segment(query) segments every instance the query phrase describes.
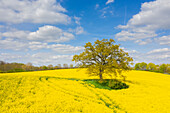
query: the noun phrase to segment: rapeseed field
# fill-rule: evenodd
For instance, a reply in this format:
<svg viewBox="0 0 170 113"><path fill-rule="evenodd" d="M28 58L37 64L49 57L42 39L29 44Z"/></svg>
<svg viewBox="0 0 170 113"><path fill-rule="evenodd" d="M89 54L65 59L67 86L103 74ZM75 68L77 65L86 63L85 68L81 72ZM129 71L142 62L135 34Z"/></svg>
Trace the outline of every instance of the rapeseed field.
<svg viewBox="0 0 170 113"><path fill-rule="evenodd" d="M81 113L79 112L88 113L166 113L170 112L170 77L169 75L151 72L141 71L132 71L123 74L127 76L126 84L128 84L130 88L118 90L112 90L97 88L94 85L86 83L84 80L89 79L97 79L97 77L90 77L85 73L85 69L80 70L74 69L62 69L60 70L44 71L30 72L14 73L0 74L0 113Z"/></svg>

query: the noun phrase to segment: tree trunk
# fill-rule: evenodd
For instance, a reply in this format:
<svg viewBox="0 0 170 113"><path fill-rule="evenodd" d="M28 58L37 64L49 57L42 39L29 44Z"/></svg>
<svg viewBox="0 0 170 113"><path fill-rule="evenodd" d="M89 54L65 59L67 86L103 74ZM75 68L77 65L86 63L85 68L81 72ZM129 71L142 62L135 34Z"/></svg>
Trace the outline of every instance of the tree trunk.
<svg viewBox="0 0 170 113"><path fill-rule="evenodd" d="M100 80L103 80L102 71L101 67L99 70L100 71L99 76L100 76Z"/></svg>
<svg viewBox="0 0 170 113"><path fill-rule="evenodd" d="M100 75L100 80L104 80L103 79L102 73L98 74Z"/></svg>

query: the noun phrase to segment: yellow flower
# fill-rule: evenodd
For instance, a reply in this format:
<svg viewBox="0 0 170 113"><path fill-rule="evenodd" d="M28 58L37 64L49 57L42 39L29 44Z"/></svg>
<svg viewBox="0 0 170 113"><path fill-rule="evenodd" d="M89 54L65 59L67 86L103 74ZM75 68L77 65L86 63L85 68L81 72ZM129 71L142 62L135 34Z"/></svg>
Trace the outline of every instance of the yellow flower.
<svg viewBox="0 0 170 113"><path fill-rule="evenodd" d="M76 69L61 69L63 70L42 71L32 72L12 73L0 74L0 113L24 113L28 112L33 113L47 113L45 112L54 113L81 113L79 112L88 113L115 113L113 112L122 113L166 113L170 111L170 81L170 76L168 75L158 73L142 71L132 71L123 74L127 76L127 79L125 83L129 85L129 89L115 90L110 90L97 88L92 84L90 85L82 80L89 79L97 79L97 77L90 77L85 73L87 69L83 69L79 71Z"/></svg>

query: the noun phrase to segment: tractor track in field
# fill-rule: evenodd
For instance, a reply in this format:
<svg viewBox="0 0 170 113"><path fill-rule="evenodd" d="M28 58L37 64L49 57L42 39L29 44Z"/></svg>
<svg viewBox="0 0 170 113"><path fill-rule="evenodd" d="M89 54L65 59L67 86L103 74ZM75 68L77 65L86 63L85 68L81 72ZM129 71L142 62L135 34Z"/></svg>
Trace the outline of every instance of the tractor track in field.
<svg viewBox="0 0 170 113"><path fill-rule="evenodd" d="M93 102L98 103L100 104L102 102L100 101L93 100L94 98L95 97L83 95L80 93L69 90L56 85L54 85L54 83L50 81L45 78L42 79L41 77L41 82L45 83L47 86L52 88L56 91L59 91L69 95L71 95L75 97L82 98L89 100Z"/></svg>
<svg viewBox="0 0 170 113"><path fill-rule="evenodd" d="M115 109L123 110L124 112L124 110L120 108L118 104L117 104L111 99L106 95L103 93L99 91L95 90L94 89L94 88L87 85L87 84L83 85L86 87L100 99L107 107L114 110L115 111L112 111L116 113ZM126 112L126 111L125 110L125 112Z"/></svg>
<svg viewBox="0 0 170 113"><path fill-rule="evenodd" d="M93 89L95 88L88 86L90 85L84 84L82 85L84 86L89 90L96 95L99 100L99 101L92 100L95 98L91 96L82 95L81 93L80 93L66 89L61 87L62 86L54 85L56 83L49 81L49 77L42 77L41 76L40 81L44 83L48 86L52 88L57 91L60 91L66 94L81 98L84 98L89 100L93 102L100 103L104 103L106 107L109 107L107 108L114 110L112 111L116 113L116 109L123 110L125 112L127 111L125 111L119 107L119 105L117 104L111 99L106 95L103 93L99 91L95 90Z"/></svg>

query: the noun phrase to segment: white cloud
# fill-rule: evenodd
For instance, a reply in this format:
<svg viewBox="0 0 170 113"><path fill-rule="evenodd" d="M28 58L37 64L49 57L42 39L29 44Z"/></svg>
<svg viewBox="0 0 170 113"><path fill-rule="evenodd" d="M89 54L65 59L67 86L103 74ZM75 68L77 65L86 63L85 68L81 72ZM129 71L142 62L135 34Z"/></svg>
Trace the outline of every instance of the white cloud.
<svg viewBox="0 0 170 113"><path fill-rule="evenodd" d="M81 34L85 33L84 29L82 29L84 28L80 26L76 28L75 31L76 34Z"/></svg>
<svg viewBox="0 0 170 113"><path fill-rule="evenodd" d="M21 51L26 51L30 49L34 51L37 50L48 49L54 51L59 54L71 54L80 52L85 48L81 46L75 46L64 44L50 44L42 42L37 42L21 41L10 39L2 39L4 40L0 40L0 49L10 50Z"/></svg>
<svg viewBox="0 0 170 113"><path fill-rule="evenodd" d="M150 50L147 54L160 53L165 52L170 52L170 49L168 48L164 48L160 49L155 49L151 51ZM169 54L170 54L170 53L169 53Z"/></svg>
<svg viewBox="0 0 170 113"><path fill-rule="evenodd" d="M17 51L20 50L26 50L27 46L27 43L21 42L11 39L6 39L4 40L0 40L0 49L8 49Z"/></svg>
<svg viewBox="0 0 170 113"><path fill-rule="evenodd" d="M170 19L169 21L170 15L170 1L168 0L155 0L157 1L150 2L146 2L142 4L141 8L141 12L137 13L139 14L134 15L132 19L131 18L129 22L128 23L129 25L138 26L145 26L150 25L154 28L170 29Z"/></svg>
<svg viewBox="0 0 170 113"><path fill-rule="evenodd" d="M141 11L137 14L132 17L128 22L127 25L119 25L118 28L123 29L123 30L115 35L116 38L121 41L132 40L133 40L137 42L141 42L142 41L136 41L141 39L146 39L156 37L161 33L164 33L160 31L163 30L170 30L170 4L169 0L155 0L157 1L147 2L143 3L141 7ZM147 44L145 40L142 44ZM162 44L164 43L163 41ZM158 32L159 30L159 34ZM140 44L142 43L138 43Z"/></svg>
<svg viewBox="0 0 170 113"><path fill-rule="evenodd" d="M140 45L145 45L152 42L152 40L151 39L147 39L145 40L136 40L135 43L138 43Z"/></svg>
<svg viewBox="0 0 170 113"><path fill-rule="evenodd" d="M67 63L66 64L74 63L72 61L73 55L57 55L53 53L35 53L37 54L30 55L30 60L31 60L33 64L38 65L44 65L53 64L54 65Z"/></svg>
<svg viewBox="0 0 170 113"><path fill-rule="evenodd" d="M159 49L155 49L150 51L146 53L138 52L133 54L129 54L134 58L134 63L143 62L149 63L152 62L158 64L166 63L170 63L170 49L168 48L161 48Z"/></svg>
<svg viewBox="0 0 170 113"><path fill-rule="evenodd" d="M0 59L3 61L7 61L11 60L11 59L15 61L16 60L21 58L22 56L17 54L9 53L0 53Z"/></svg>
<svg viewBox="0 0 170 113"><path fill-rule="evenodd" d="M28 47L32 50L46 49L48 49L48 43L34 42L29 42L29 46Z"/></svg>
<svg viewBox="0 0 170 113"><path fill-rule="evenodd" d="M80 52L85 48L81 46L74 46L62 44L51 44L53 45L49 45L48 48L52 49L52 50L57 52L60 53L65 53L69 54L70 53L75 53Z"/></svg>
<svg viewBox="0 0 170 113"><path fill-rule="evenodd" d="M30 42L28 46L28 48L30 48L32 50L47 49L53 50L54 51L59 54L71 54L80 52L85 48L81 46L75 46L63 44L52 44L37 42Z"/></svg>
<svg viewBox="0 0 170 113"><path fill-rule="evenodd" d="M70 22L70 17L63 13L66 12L66 9L62 7L59 3L56 2L56 0L1 0L0 3L0 22L18 23L26 22L31 23L51 23L62 24L66 24Z"/></svg>
<svg viewBox="0 0 170 113"><path fill-rule="evenodd" d="M87 32L84 31L84 28L81 26L79 26L74 29L69 28L68 31L76 34L77 35L83 34Z"/></svg>
<svg viewBox="0 0 170 113"><path fill-rule="evenodd" d="M54 26L50 26L46 25L46 26L41 27L40 26L38 30L34 32L24 31L14 30L2 33L0 33L0 36L3 37L14 39L24 40L24 41L28 40L32 41L47 42L55 42L59 43L60 42L64 42L74 39L74 35L68 32L64 32L63 30L59 28Z"/></svg>
<svg viewBox="0 0 170 113"><path fill-rule="evenodd" d="M106 18L106 14L110 11L107 10L111 7L108 6L106 7L104 7L104 8L100 10L101 14L102 19L103 18Z"/></svg>
<svg viewBox="0 0 170 113"><path fill-rule="evenodd" d="M106 3L106 5L110 3L113 3L115 1L113 0L108 0Z"/></svg>
<svg viewBox="0 0 170 113"><path fill-rule="evenodd" d="M138 51L136 50L130 50L124 47L120 47L121 50L122 48L125 52L132 53L138 53Z"/></svg>
<svg viewBox="0 0 170 113"><path fill-rule="evenodd" d="M155 49L151 51L147 52L147 57L146 58L154 60L158 60L162 62L164 61L166 63L170 62L170 49L168 48L163 48L159 49Z"/></svg>
<svg viewBox="0 0 170 113"><path fill-rule="evenodd" d="M62 31L63 30L59 28L54 26L42 26L44 27L40 27L39 30L38 30L35 32L33 32L29 33L28 39L31 40L38 41L53 42L63 42L68 41L74 39L74 35L70 33Z"/></svg>
<svg viewBox="0 0 170 113"><path fill-rule="evenodd" d="M81 18L79 17L74 16L75 22L76 24L80 25L80 22Z"/></svg>
<svg viewBox="0 0 170 113"><path fill-rule="evenodd" d="M4 37L13 38L24 39L28 36L29 32L30 31L25 31L13 30L15 31L10 31L2 33L3 38Z"/></svg>
<svg viewBox="0 0 170 113"><path fill-rule="evenodd" d="M120 32L115 35L115 38L117 38L119 42L120 41L135 40L144 39L154 37L158 35L152 32L146 31L148 32L137 31L139 32L127 31L124 30Z"/></svg>
<svg viewBox="0 0 170 113"><path fill-rule="evenodd" d="M161 45L170 45L170 35L166 36L164 36L157 38L155 38L155 42L156 41Z"/></svg>
<svg viewBox="0 0 170 113"><path fill-rule="evenodd" d="M59 54L64 54L76 53L82 51L84 48L80 46L73 46L65 44L57 44L56 43L69 41L70 40L74 39L74 35L68 32L65 32L61 29L57 27L53 26L42 26L44 27L40 27L37 31L33 32L25 31L21 31L14 29L13 29L10 31L2 33L0 31L0 37L4 37L1 39L0 40L0 49L10 50L23 51L31 49L32 50L40 50L45 49L52 50L58 53ZM78 34L81 34L85 30L77 29L74 31ZM51 44L50 42L52 42L56 44Z"/></svg>
<svg viewBox="0 0 170 113"><path fill-rule="evenodd" d="M33 63L33 65L41 66L43 65L47 65L51 64L55 66L55 65L60 64L65 64L63 63L70 64L74 64L74 62L72 62L73 55L56 55L56 53L42 53L28 54L24 54L8 53L0 53L0 59L7 62L16 62L25 63L29 62Z"/></svg>

